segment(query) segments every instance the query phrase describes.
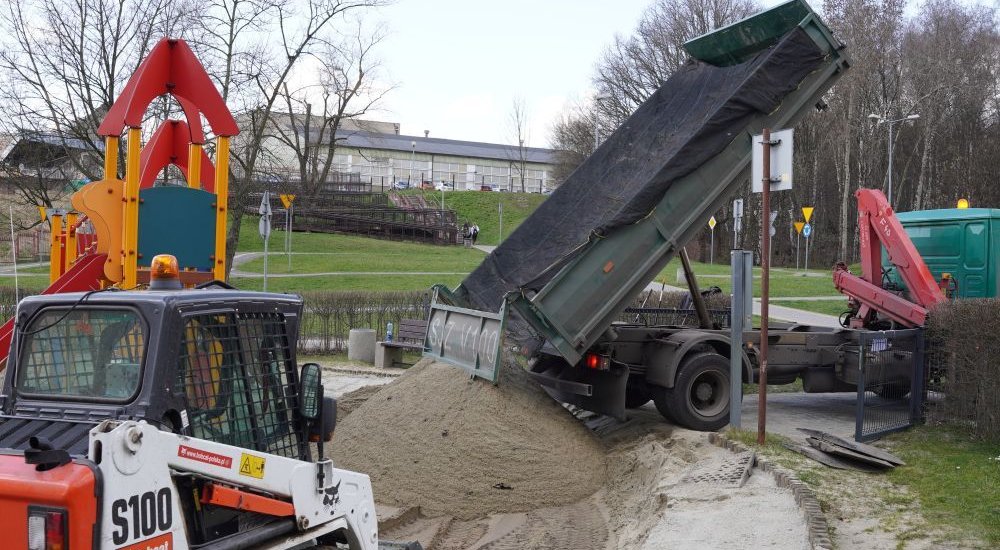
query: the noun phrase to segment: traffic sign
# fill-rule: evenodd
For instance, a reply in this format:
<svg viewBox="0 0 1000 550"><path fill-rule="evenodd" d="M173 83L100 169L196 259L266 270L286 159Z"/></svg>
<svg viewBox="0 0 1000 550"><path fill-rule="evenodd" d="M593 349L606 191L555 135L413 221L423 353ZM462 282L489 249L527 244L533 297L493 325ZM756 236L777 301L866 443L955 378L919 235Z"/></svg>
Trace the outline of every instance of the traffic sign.
<svg viewBox="0 0 1000 550"><path fill-rule="evenodd" d="M712 216L708 222L708 225L710 229L714 230L714 228L717 224L717 222L714 216Z"/></svg>
<svg viewBox="0 0 1000 550"><path fill-rule="evenodd" d="M43 223L47 220L47 216L46 207L44 206L39 205L37 206L41 219Z"/></svg>
<svg viewBox="0 0 1000 550"><path fill-rule="evenodd" d="M270 196L268 191L265 191L262 196L261 203L258 210L259 214L263 216L272 216L272 210L270 204Z"/></svg>
<svg viewBox="0 0 1000 550"><path fill-rule="evenodd" d="M280 199L286 209L290 208L292 204L296 197L296 195L292 194L280 194Z"/></svg>
<svg viewBox="0 0 1000 550"><path fill-rule="evenodd" d="M805 222L794 222L794 227L797 233L800 234L802 233Z"/></svg>
<svg viewBox="0 0 1000 550"><path fill-rule="evenodd" d="M803 236L808 239L810 236L812 232L812 226L809 224L805 224L803 227L802 232Z"/></svg>
<svg viewBox="0 0 1000 550"><path fill-rule="evenodd" d="M810 222L812 213L813 213L814 209L814 207L802 207L802 210L805 220L806 223Z"/></svg>
<svg viewBox="0 0 1000 550"><path fill-rule="evenodd" d="M271 226L269 217L262 216L259 220L259 233L261 237L265 239L269 238L271 231Z"/></svg>
<svg viewBox="0 0 1000 550"><path fill-rule="evenodd" d="M770 137L772 144L770 148L770 171L771 191L791 190L793 182L792 163L794 146L792 129L771 132ZM751 174L752 192L757 193L762 191L764 178L763 169L763 135L755 135L752 139L752 167Z"/></svg>

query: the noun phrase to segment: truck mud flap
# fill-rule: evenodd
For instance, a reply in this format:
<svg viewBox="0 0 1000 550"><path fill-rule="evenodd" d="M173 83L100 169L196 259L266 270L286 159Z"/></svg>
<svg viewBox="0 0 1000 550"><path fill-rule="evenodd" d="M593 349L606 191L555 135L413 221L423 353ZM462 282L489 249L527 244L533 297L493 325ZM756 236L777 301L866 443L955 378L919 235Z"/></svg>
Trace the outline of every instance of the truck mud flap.
<svg viewBox="0 0 1000 550"><path fill-rule="evenodd" d="M625 399L627 382L629 374L628 369L613 369L606 371L585 371L579 368L567 367L557 371L531 372L533 379L537 381L548 394L558 401L574 405L592 412L608 415L624 421L626 417Z"/></svg>
<svg viewBox="0 0 1000 550"><path fill-rule="evenodd" d="M448 290L436 284L431 304L423 355L460 367L468 371L474 376L498 383L507 312L505 300L498 314L450 305Z"/></svg>

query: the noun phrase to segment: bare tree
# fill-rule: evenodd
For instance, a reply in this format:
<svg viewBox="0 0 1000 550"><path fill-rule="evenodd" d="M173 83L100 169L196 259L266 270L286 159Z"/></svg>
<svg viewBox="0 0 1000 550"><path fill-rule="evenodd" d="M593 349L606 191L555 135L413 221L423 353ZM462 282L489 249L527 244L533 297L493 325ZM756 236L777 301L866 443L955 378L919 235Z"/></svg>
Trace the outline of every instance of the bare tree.
<svg viewBox="0 0 1000 550"><path fill-rule="evenodd" d="M761 8L754 0L655 0L643 14L633 34L627 37L618 36L606 50L597 64L597 73L594 80L600 95L608 98L598 106L617 126L626 118L673 74L688 59L682 45L685 41L744 18Z"/></svg>
<svg viewBox="0 0 1000 550"><path fill-rule="evenodd" d="M333 44L331 34L336 25L348 14L384 4L384 0L305 0L294 2L283 0L212 0L196 34L203 37L203 49L210 54L209 70L220 85L225 100L238 114L242 132L232 150L232 176L230 180L230 223L227 238L227 270L231 269L233 256L238 245L242 218L251 201L251 195L260 185L260 175L282 162L261 144L270 136L272 116L289 84L305 58L315 58ZM277 36L277 43L268 42L269 36Z"/></svg>
<svg viewBox="0 0 1000 550"><path fill-rule="evenodd" d="M288 113L275 113L272 117L273 132L278 141L293 152L297 163L297 191L308 196L314 196L329 179L338 143L345 138L338 135L345 121L352 120L361 125L360 118L376 105L392 87L380 84L376 77L380 64L374 52L384 35L380 30L372 34L366 33L359 21L353 35L335 44L326 45L319 57L318 80L291 91L286 81L280 97Z"/></svg>
<svg viewBox="0 0 1000 550"><path fill-rule="evenodd" d="M162 36L179 34L192 17L191 3L165 0L9 0L0 11L0 130L16 135L26 130L42 132L61 143L69 163L66 176L99 179L102 175L100 158L103 154L103 142L95 132L104 115L152 45ZM54 198L37 178L17 178L17 187L27 201L38 201L50 207Z"/></svg>
<svg viewBox="0 0 1000 550"><path fill-rule="evenodd" d="M507 153L512 169L517 171L521 192L526 192L525 180L526 176L526 152L525 145L528 140L528 116L525 101L522 97L516 97L512 100L512 104L508 120L510 136L517 144L516 148L512 146L508 149Z"/></svg>

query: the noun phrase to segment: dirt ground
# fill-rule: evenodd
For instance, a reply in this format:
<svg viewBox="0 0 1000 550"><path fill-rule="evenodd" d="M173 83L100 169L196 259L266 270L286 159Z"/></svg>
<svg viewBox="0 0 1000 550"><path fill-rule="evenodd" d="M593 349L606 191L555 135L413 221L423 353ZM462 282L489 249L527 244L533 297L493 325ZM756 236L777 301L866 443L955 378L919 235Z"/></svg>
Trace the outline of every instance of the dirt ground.
<svg viewBox="0 0 1000 550"><path fill-rule="evenodd" d="M606 464L603 482L592 492L567 503L504 513L460 514L435 512L417 504L388 506L379 502L380 536L386 540L419 540L426 549L547 549L558 550L601 549L648 550L664 548L694 549L727 547L740 548L808 548L807 526L790 492L776 487L771 475L755 470L742 487L733 487L721 473L732 472L737 455L709 444L707 434L679 429L665 423L651 406L635 411L627 422L582 413L577 421L583 423L595 437ZM357 402L379 397L379 393L369 389L347 393L343 398L351 403L349 415L369 410ZM550 474L573 484L574 463L568 463Z"/></svg>

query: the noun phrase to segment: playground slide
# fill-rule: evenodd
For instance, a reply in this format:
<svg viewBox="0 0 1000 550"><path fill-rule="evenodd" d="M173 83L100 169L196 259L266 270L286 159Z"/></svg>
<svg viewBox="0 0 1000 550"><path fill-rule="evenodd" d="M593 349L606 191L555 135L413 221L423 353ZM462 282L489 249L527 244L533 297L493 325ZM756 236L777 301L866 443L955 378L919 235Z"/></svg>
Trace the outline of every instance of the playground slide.
<svg viewBox="0 0 1000 550"><path fill-rule="evenodd" d="M72 267L41 293L50 294L96 290L100 289L100 282L103 277L103 267L107 258L106 254L89 253L79 257ZM0 329L0 373L5 368L11 343L15 318L11 317Z"/></svg>

